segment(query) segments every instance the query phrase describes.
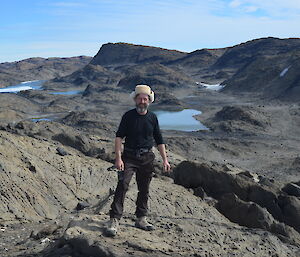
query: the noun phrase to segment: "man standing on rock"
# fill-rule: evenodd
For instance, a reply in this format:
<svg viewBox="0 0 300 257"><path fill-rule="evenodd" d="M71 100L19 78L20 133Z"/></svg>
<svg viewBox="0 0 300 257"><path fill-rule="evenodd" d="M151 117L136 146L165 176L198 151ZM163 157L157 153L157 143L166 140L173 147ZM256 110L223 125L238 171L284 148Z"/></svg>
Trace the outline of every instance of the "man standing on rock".
<svg viewBox="0 0 300 257"><path fill-rule="evenodd" d="M169 172L170 166L166 154L165 147L159 126L157 116L148 110L149 104L154 101L154 93L148 85L137 85L131 96L135 100L136 108L130 110L124 114L116 134L115 143L115 155L116 153L115 166L119 170L118 177L118 182L110 212L110 222L106 233L111 236L116 236L119 225L119 221L123 213L123 208L125 196L129 186L130 181L134 173L136 174L136 180L138 189L138 193L136 203L136 219L135 226L141 229L149 231L154 229L154 226L148 222L146 218L148 210L149 185L153 175L154 168L153 163L155 156L152 150L154 144L153 139L155 140L162 158L164 171ZM123 155L121 152L122 140L125 136L125 141Z"/></svg>

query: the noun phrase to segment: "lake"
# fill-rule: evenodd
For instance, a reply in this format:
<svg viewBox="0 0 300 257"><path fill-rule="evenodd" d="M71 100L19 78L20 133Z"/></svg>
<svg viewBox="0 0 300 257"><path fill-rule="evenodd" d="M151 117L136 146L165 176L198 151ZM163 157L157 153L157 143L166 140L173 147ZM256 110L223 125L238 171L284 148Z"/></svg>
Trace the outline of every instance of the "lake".
<svg viewBox="0 0 300 257"><path fill-rule="evenodd" d="M183 109L185 110L173 112L169 111L154 111L158 118L160 126L161 129L170 130L191 131L206 130L210 130L199 121L197 120L192 116L201 114L201 111L196 110L192 109Z"/></svg>
<svg viewBox="0 0 300 257"><path fill-rule="evenodd" d="M0 93L17 93L21 91L30 90L41 90L43 89L42 86L45 81L43 80L37 80L35 81L27 81L16 85L10 86L4 88L0 88ZM68 91L61 91L49 92L49 94L58 95L73 95L80 94L84 91L78 90L70 90Z"/></svg>

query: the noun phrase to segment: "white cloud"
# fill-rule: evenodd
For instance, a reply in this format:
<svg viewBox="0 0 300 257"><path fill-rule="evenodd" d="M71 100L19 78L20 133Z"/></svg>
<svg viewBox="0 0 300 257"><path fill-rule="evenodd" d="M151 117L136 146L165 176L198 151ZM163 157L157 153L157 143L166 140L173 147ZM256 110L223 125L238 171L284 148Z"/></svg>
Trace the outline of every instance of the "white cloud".
<svg viewBox="0 0 300 257"><path fill-rule="evenodd" d="M249 13L256 12L259 8L256 6L248 6L246 7L245 8L245 12Z"/></svg>
<svg viewBox="0 0 300 257"><path fill-rule="evenodd" d="M238 7L243 3L239 0L234 0L230 2L229 5L230 7L234 8Z"/></svg>
<svg viewBox="0 0 300 257"><path fill-rule="evenodd" d="M245 0L241 1L237 0L234 0L230 3L234 3L236 1L240 3L240 5L236 6L230 6L233 7L244 7L245 12L254 12L259 9L260 10L267 14L271 17L275 18L277 17L284 18L288 18L290 19L294 17L299 17L300 15L300 1L298 0L284 0L286 1L278 0Z"/></svg>

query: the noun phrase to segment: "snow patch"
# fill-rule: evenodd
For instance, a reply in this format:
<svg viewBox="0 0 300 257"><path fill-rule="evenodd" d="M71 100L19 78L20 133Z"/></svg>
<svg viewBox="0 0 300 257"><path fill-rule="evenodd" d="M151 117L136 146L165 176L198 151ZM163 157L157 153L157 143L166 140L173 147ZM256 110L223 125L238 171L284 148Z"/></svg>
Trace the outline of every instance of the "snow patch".
<svg viewBox="0 0 300 257"><path fill-rule="evenodd" d="M224 85L218 84L211 85L209 84L201 83L199 84L207 89L217 91L222 90L220 89L224 88Z"/></svg>
<svg viewBox="0 0 300 257"><path fill-rule="evenodd" d="M39 81L40 80L33 80L31 81L27 81L21 82L21 84L25 84Z"/></svg>
<svg viewBox="0 0 300 257"><path fill-rule="evenodd" d="M17 93L21 91L30 90L37 90L41 88L42 84L45 81L41 80L35 80L33 81L29 81L21 82L21 83L16 85L10 86L4 88L0 88L0 93Z"/></svg>
<svg viewBox="0 0 300 257"><path fill-rule="evenodd" d="M32 87L28 86L19 86L17 87L12 87L0 89L0 93L14 93L22 91L34 89Z"/></svg>
<svg viewBox="0 0 300 257"><path fill-rule="evenodd" d="M288 71L291 66L290 66L286 68L280 73L280 77L286 76L285 75Z"/></svg>

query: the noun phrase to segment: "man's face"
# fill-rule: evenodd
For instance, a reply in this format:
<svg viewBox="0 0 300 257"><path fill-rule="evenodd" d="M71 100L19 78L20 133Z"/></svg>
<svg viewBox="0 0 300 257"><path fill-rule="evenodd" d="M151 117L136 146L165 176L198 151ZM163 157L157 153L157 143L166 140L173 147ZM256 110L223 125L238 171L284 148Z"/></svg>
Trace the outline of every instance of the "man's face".
<svg viewBox="0 0 300 257"><path fill-rule="evenodd" d="M143 112L147 110L149 105L149 96L146 94L140 93L142 94L138 94L135 99L136 107L138 111L139 112Z"/></svg>

